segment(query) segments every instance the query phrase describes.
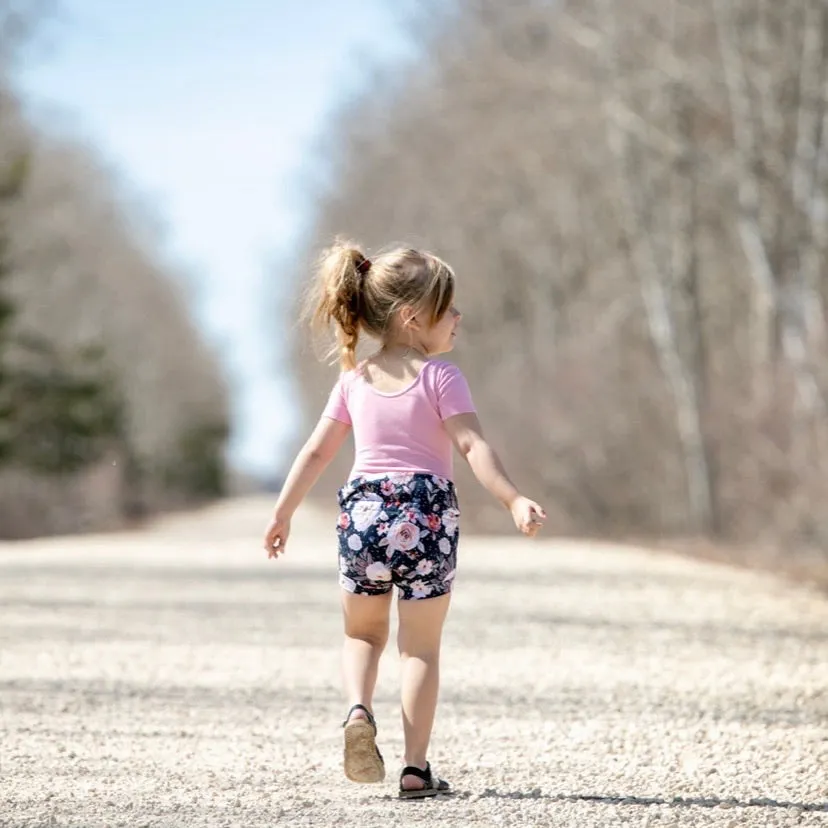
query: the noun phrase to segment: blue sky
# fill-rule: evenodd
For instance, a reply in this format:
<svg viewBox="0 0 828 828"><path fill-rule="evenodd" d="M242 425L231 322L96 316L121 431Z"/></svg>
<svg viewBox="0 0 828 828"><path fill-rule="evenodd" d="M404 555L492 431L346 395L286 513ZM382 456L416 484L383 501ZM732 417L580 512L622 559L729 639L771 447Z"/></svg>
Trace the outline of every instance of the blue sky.
<svg viewBox="0 0 828 828"><path fill-rule="evenodd" d="M298 425L287 382L274 370L265 311L283 278L270 264L290 253L302 226L300 172L309 162L313 142L339 98L359 84L366 63L391 62L404 53L407 46L389 0L63 0L61 15L50 24L18 74L36 117L52 129L77 134L92 142L167 228L169 257L194 278L201 298L195 312L209 339L219 345L234 384L236 429L230 450L234 463L250 471L271 473Z"/></svg>

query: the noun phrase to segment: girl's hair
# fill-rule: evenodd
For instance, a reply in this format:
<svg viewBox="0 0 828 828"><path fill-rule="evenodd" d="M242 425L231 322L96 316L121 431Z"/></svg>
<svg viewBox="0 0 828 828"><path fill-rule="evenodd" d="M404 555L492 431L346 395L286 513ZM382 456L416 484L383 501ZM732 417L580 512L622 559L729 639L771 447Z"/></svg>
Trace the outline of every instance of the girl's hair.
<svg viewBox="0 0 828 828"><path fill-rule="evenodd" d="M361 331L382 340L391 332L394 318L400 309L407 306L414 308L416 312L429 312L431 325L437 322L448 310L454 298L455 277L452 269L442 260L430 253L409 248L398 248L370 260L357 245L338 239L320 258L308 308L312 326L316 331L328 329L334 323L337 343L331 355L338 354L343 370L352 370L356 364L355 353Z"/></svg>

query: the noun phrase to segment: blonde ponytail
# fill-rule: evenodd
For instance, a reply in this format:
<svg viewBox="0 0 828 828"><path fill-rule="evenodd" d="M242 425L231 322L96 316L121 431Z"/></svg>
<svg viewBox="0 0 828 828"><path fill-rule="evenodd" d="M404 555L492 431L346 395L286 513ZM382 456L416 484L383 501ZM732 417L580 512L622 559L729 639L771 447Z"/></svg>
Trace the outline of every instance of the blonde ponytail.
<svg viewBox="0 0 828 828"><path fill-rule="evenodd" d="M356 365L356 350L364 314L364 280L371 263L359 248L342 240L337 240L332 247L324 251L318 264L315 289L312 300L313 304L311 322L314 329L327 329L333 322L335 329L339 361L343 370L352 370Z"/></svg>
<svg viewBox="0 0 828 828"><path fill-rule="evenodd" d="M411 248L398 248L381 254L372 262L357 245L339 239L320 256L305 313L315 331L324 333L333 322L336 334L336 345L328 354L332 357L338 356L342 370L353 370L356 366L356 351L361 331L383 342L392 331L398 312L406 306L428 312L433 325L448 311L454 296L454 273L450 266L433 254Z"/></svg>

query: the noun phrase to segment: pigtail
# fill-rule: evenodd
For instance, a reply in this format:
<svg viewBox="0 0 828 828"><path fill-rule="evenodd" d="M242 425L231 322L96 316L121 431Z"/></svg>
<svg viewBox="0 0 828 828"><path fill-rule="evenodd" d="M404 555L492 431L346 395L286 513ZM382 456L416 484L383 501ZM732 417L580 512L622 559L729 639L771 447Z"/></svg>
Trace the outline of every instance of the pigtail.
<svg viewBox="0 0 828 828"><path fill-rule="evenodd" d="M371 263L359 248L339 240L323 253L318 263L311 321L312 327L317 330L327 329L334 323L337 345L334 353L338 353L340 365L345 370L352 370L356 364L356 350L364 314L364 280Z"/></svg>

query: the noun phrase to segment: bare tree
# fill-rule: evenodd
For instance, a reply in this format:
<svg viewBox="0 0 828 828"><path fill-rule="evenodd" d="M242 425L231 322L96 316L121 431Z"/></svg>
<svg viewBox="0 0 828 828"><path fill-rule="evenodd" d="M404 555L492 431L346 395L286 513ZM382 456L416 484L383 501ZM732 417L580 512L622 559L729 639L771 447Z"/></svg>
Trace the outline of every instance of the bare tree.
<svg viewBox="0 0 828 828"><path fill-rule="evenodd" d="M811 344L814 334L822 335L825 315L819 301L826 250L825 203L828 181L828 78L823 40L828 11L820 0L801 0L790 7L764 2L746 4L740 0L713 0L712 5L727 90L734 145L739 202L738 229L753 285L754 364L761 380L780 352L794 374L798 406L811 415L824 416L825 402L815 374Z"/></svg>

